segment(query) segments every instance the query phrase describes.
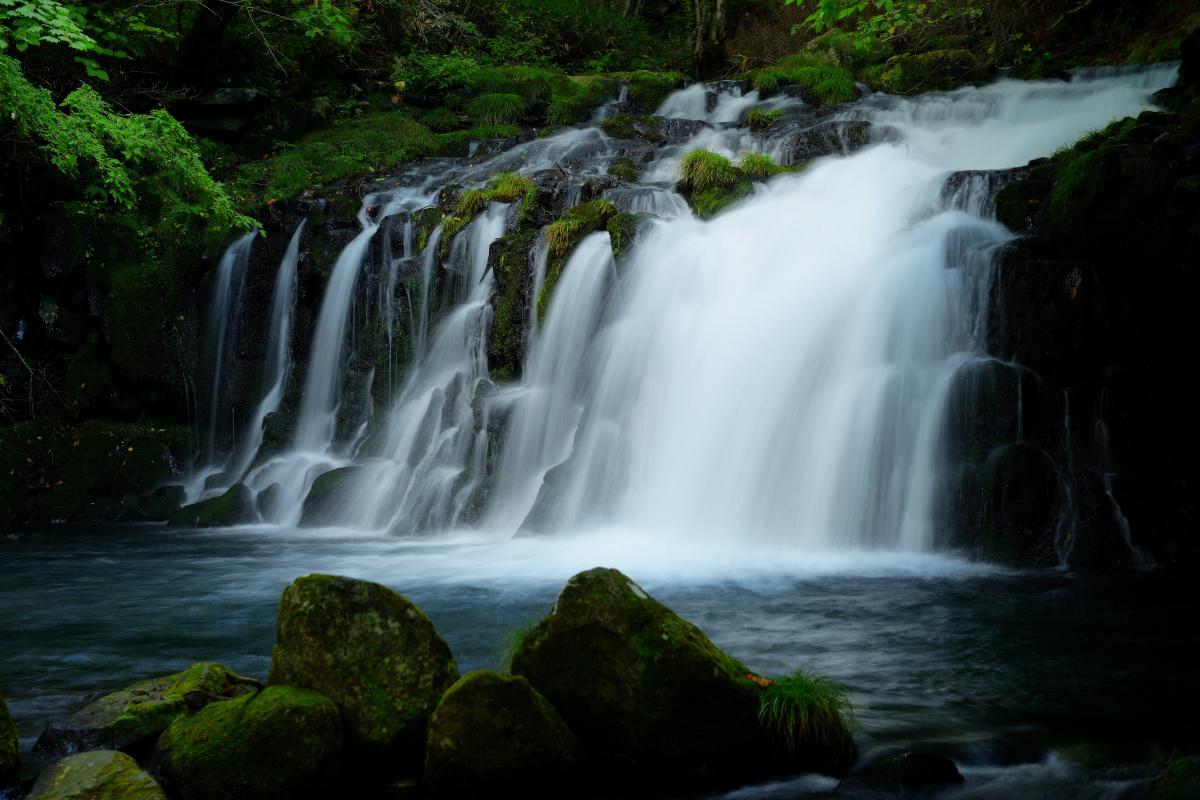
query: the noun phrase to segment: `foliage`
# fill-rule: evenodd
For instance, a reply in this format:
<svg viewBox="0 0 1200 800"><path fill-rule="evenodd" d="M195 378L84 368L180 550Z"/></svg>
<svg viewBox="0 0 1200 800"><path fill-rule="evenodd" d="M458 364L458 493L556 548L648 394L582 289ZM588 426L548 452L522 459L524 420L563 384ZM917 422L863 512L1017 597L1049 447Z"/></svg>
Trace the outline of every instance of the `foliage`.
<svg viewBox="0 0 1200 800"><path fill-rule="evenodd" d="M661 141L663 137L660 131L660 123L658 118L651 115L616 114L603 120L601 126L605 133L615 138L626 139L640 138L653 142Z"/></svg>
<svg viewBox="0 0 1200 800"><path fill-rule="evenodd" d="M778 110L769 110L757 108L752 108L746 115L743 122L752 132L762 132L771 129L783 114Z"/></svg>
<svg viewBox="0 0 1200 800"><path fill-rule="evenodd" d="M492 93L479 96L468 105L468 114L474 119L477 124L486 125L511 124L519 121L525 109L525 100L519 95L507 93Z"/></svg>
<svg viewBox="0 0 1200 800"><path fill-rule="evenodd" d="M844 688L828 679L797 671L791 675L777 679L764 689L760 699L759 716L760 723L781 737L787 749L794 752L801 743L812 743L824 749L852 747L849 731L853 720L851 704Z"/></svg>
<svg viewBox="0 0 1200 800"><path fill-rule="evenodd" d="M609 174L622 180L631 183L636 181L639 173L636 165L632 159L628 157L623 157L616 160L609 168Z"/></svg>
<svg viewBox="0 0 1200 800"><path fill-rule="evenodd" d="M738 183L741 177L728 158L710 151L699 149L686 154L680 162L680 178L690 192L702 192L715 188L728 188Z"/></svg>
<svg viewBox="0 0 1200 800"><path fill-rule="evenodd" d="M808 101L820 105L834 105L855 100L859 96L852 73L846 68L827 63L818 57L807 53L798 53L784 59L777 65L752 71L749 76L755 87L761 92L770 93L785 85L792 85L800 87Z"/></svg>
<svg viewBox="0 0 1200 800"><path fill-rule="evenodd" d="M805 25L817 34L852 20L856 20L855 42L858 49L867 50L878 46L878 42L911 32L915 29L953 20L974 20L982 16L981 0L813 0L811 4L803 0L784 0L785 4L794 3L815 8L805 20Z"/></svg>
<svg viewBox="0 0 1200 800"><path fill-rule="evenodd" d="M755 180L764 180L786 170L782 167L775 164L770 155L765 153L747 152L742 155L739 165L742 171Z"/></svg>
<svg viewBox="0 0 1200 800"><path fill-rule="evenodd" d="M542 289L535 301L539 320L544 316L555 286L570 253L589 234L605 228L608 222L616 213L615 205L608 199L600 198L574 206L562 214L559 219L544 228L544 234L548 249L547 269Z"/></svg>

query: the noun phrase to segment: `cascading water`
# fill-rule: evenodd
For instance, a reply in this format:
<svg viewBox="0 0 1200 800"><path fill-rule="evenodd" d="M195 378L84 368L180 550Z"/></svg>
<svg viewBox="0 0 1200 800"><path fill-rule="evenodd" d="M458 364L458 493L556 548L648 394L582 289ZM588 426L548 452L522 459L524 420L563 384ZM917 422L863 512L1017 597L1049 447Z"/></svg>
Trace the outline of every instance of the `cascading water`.
<svg viewBox="0 0 1200 800"><path fill-rule="evenodd" d="M1005 83L916 98L868 97L829 122L869 122L887 136L857 153L820 159L798 174L781 175L711 222L695 220L672 189L681 155L700 146L726 153L785 151L788 137L760 136L726 124L732 101L739 114L758 100L727 88L710 112L705 87L691 87L666 100L660 112L707 121L688 141L662 147L646 157L639 183L606 191L618 208L652 215L615 270L607 235L587 237L563 265L540 327L532 314L522 379L497 388L488 374L487 351L495 278L487 268L489 248L516 215L495 203L454 238L447 264L439 264L442 227L434 229L421 256L421 303L412 320L416 356L391 405L355 454L333 442L351 302L365 252L383 217L419 207L417 194L369 197L360 218L362 232L339 256L321 305L293 448L251 472L247 484L259 490L280 482L288 510L273 521L295 525L307 489L320 471L354 465L325 519L352 528L420 533L476 523L501 538L524 528L550 532L614 526L681 543L726 541L821 550L865 547L916 550L933 548L947 399L959 369L979 360L992 255L1010 234L990 217L991 176L967 177L945 190L950 172L1013 167L1047 154L1114 119L1151 108L1150 93L1175 81L1173 67L1060 82ZM605 175L620 146L593 126L522 144L479 165L449 166L421 185L425 204L434 196L430 181L479 184L494 172L556 170L569 179L568 196L581 193L584 177ZM454 306L438 321L429 314L431 284L440 269L451 279ZM526 276L538 297L547 271L545 239L538 236Z"/></svg>

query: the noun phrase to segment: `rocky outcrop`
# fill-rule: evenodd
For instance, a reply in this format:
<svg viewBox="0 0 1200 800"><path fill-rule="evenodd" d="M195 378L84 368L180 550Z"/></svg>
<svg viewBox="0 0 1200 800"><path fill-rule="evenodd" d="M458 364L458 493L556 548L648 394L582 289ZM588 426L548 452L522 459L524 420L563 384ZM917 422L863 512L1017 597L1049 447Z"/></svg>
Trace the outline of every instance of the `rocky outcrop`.
<svg viewBox="0 0 1200 800"><path fill-rule="evenodd" d="M44 770L27 796L27 800L166 800L166 795L155 779L140 769L134 759L121 752L101 750L73 755L63 759Z"/></svg>
<svg viewBox="0 0 1200 800"><path fill-rule="evenodd" d="M343 467L320 474L313 483L304 501L300 524L303 527L317 527L328 524L341 518L338 512L339 504L347 498L356 477L362 472L362 467Z"/></svg>
<svg viewBox="0 0 1200 800"><path fill-rule="evenodd" d="M170 515L169 521L175 525L201 527L226 527L258 521L256 494L243 484L237 483L218 496L185 506Z"/></svg>
<svg viewBox="0 0 1200 800"><path fill-rule="evenodd" d="M226 800L230 798L256 798L260 800L296 800L329 797L341 778L342 734L341 716L334 703L316 692L284 686L271 686L260 692L211 704L198 713L176 719L159 739L155 760L164 782L178 800Z"/></svg>
<svg viewBox="0 0 1200 800"><path fill-rule="evenodd" d="M406 598L378 584L338 576L312 575L294 580L284 591L279 605L277 635L267 683L310 688L330 698L342 713L349 757L376 771L393 773L416 768L422 763L427 722L442 693L460 677L451 652L428 618Z"/></svg>
<svg viewBox="0 0 1200 800"><path fill-rule="evenodd" d="M177 674L141 681L122 690L99 698L68 717L50 724L40 736L34 747L35 756L48 761L81 751L98 750L116 750L141 753L178 717L195 711L212 702L251 693L259 682L237 675L220 664L201 662Z"/></svg>
<svg viewBox="0 0 1200 800"><path fill-rule="evenodd" d="M856 770L847 778L846 785L882 792L901 794L928 792L937 788L961 784L966 782L953 761L945 757L923 752L906 752L901 754L877 759Z"/></svg>
<svg viewBox="0 0 1200 800"><path fill-rule="evenodd" d="M444 694L430 719L424 778L439 792L457 797L494 796L512 792L525 796L539 796L566 789L565 781L582 757L582 748L559 714L524 678L479 670L465 675Z"/></svg>

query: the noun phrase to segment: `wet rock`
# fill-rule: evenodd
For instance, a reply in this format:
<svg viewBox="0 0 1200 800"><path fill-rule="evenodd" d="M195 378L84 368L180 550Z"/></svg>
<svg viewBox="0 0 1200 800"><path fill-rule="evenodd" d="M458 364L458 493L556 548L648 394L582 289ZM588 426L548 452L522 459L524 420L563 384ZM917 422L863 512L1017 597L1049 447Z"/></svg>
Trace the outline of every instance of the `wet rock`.
<svg viewBox="0 0 1200 800"><path fill-rule="evenodd" d="M255 798L259 800L285 800L328 797L339 781L342 761L342 719L334 703L316 692L285 686L269 686L261 692L209 705L196 714L175 719L159 740L155 759L165 784L178 800L226 800L230 798Z"/></svg>
<svg viewBox="0 0 1200 800"><path fill-rule="evenodd" d="M69 756L52 765L42 772L29 794L26 800L166 800L166 794L152 777L140 769L134 759L121 752L101 750Z"/></svg>
<svg viewBox="0 0 1200 800"><path fill-rule="evenodd" d="M537 234L532 230L503 236L491 245L488 267L495 279L495 295L492 301L493 308L492 331L488 341L489 366L493 374L519 376L523 365L531 316L533 276L532 253Z"/></svg>
<svg viewBox="0 0 1200 800"><path fill-rule="evenodd" d="M1150 795L1153 800L1200 800L1200 756L1187 756L1171 761L1150 783Z"/></svg>
<svg viewBox="0 0 1200 800"><path fill-rule="evenodd" d="M945 202L951 207L984 216L992 215L995 211L995 197L1007 185L1024 177L1027 171L1023 168L995 170L969 170L952 173L946 180L943 186L942 195Z"/></svg>
<svg viewBox="0 0 1200 800"><path fill-rule="evenodd" d="M702 131L712 127L706 121L674 118L663 118L658 119L658 130L662 138L669 144L677 144L687 141Z"/></svg>
<svg viewBox="0 0 1200 800"><path fill-rule="evenodd" d="M878 759L855 771L845 782L850 785L885 792L902 794L964 783L966 782L951 759L932 754L917 752L907 752L899 755Z"/></svg>
<svg viewBox="0 0 1200 800"><path fill-rule="evenodd" d="M145 520L166 521L183 506L186 500L186 492L183 486L174 484L156 488L152 493L139 497L136 502L136 510Z"/></svg>
<svg viewBox="0 0 1200 800"><path fill-rule="evenodd" d="M341 502L347 498L354 484L356 477L361 474L363 468L350 466L327 471L315 479L304 502L300 523L301 527L316 527L332 524L342 519L338 513Z"/></svg>
<svg viewBox="0 0 1200 800"><path fill-rule="evenodd" d="M18 738L3 696L0 696L0 791L16 783L20 774L20 766Z"/></svg>
<svg viewBox="0 0 1200 800"><path fill-rule="evenodd" d="M561 784L583 756L580 744L555 709L521 676L504 675L488 671L474 671L464 676L443 695L430 719L425 777L437 791L457 796L492 796L518 790L522 796L545 794Z"/></svg>
<svg viewBox="0 0 1200 800"><path fill-rule="evenodd" d="M790 147L788 163L792 165L800 164L828 155L848 155L862 149L872 141L873 127L871 123L863 121L837 122L828 121L816 124L799 132Z"/></svg>
<svg viewBox="0 0 1200 800"><path fill-rule="evenodd" d="M881 65L869 68L863 72L864 80L874 89L894 94L911 94L952 89L970 80L983 77L977 59L970 51L962 49L943 49L921 53L896 55Z"/></svg>
<svg viewBox="0 0 1200 800"><path fill-rule="evenodd" d="M598 568L573 576L558 597L551 613L524 637L512 659L512 674L524 676L557 709L591 755L610 766L621 765L647 776L689 776L700 780L734 776L745 777L781 769L809 769L835 772L849 767L853 752L842 747L847 738L825 745L803 741L788 749L758 721L762 687L746 667L717 648L700 630L650 597L642 588L617 570Z"/></svg>
<svg viewBox="0 0 1200 800"><path fill-rule="evenodd" d="M965 518L961 523L960 543L969 544L986 559L1004 563L1052 566L1058 563L1055 538L1060 512L1059 481L1058 468L1045 452L1031 444L1018 443L1001 447L994 451L980 467L966 475L958 489L961 496L954 504L963 509Z"/></svg>
<svg viewBox="0 0 1200 800"><path fill-rule="evenodd" d="M81 751L102 750L139 751L149 744L175 719L215 701L240 696L253 691L257 682L237 675L220 664L200 662L179 673L138 682L118 692L103 696L68 717L50 724L35 743L34 752L41 759L50 760Z"/></svg>
<svg viewBox="0 0 1200 800"><path fill-rule="evenodd" d="M236 483L221 495L186 506L172 514L169 521L174 525L204 527L222 527L250 523L258 520L257 507L255 493L243 484Z"/></svg>
<svg viewBox="0 0 1200 800"><path fill-rule="evenodd" d="M260 517L265 520L273 519L280 508L282 500L283 487L277 482L271 484L257 494L256 503Z"/></svg>
<svg viewBox="0 0 1200 800"><path fill-rule="evenodd" d="M449 648L438 635L428 617L404 597L378 584L336 576L312 575L294 580L284 591L279 606L277 635L268 680L269 684L284 684L313 689L329 697L341 710L351 754L375 770L396 772L417 767L423 762L427 721L443 692L460 677Z"/></svg>

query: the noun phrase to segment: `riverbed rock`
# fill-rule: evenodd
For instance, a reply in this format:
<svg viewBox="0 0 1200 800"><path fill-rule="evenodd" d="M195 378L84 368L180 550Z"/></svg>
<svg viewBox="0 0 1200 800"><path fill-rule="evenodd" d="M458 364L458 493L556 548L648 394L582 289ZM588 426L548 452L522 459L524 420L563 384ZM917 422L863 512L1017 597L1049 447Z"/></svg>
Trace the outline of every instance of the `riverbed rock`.
<svg viewBox="0 0 1200 800"><path fill-rule="evenodd" d="M377 770L393 772L418 768L423 760L427 722L441 696L460 677L453 656L428 619L413 603L394 591L374 583L344 577L314 574L296 580L284 590L279 606L277 634L268 680L269 684L286 684L313 689L329 697L342 712L350 755Z"/></svg>
<svg viewBox="0 0 1200 800"><path fill-rule="evenodd" d="M202 661L181 672L136 683L120 691L103 696L66 718L52 723L41 734L33 750L39 758L50 760L81 751L112 750L139 752L154 741L175 718L201 708L211 702L240 696L253 691L257 681L239 676L220 664Z"/></svg>
<svg viewBox="0 0 1200 800"><path fill-rule="evenodd" d="M951 759L934 754L919 752L906 752L901 754L878 759L855 771L847 780L847 784L883 792L903 794L928 790L937 787L962 784L965 780Z"/></svg>
<svg viewBox="0 0 1200 800"><path fill-rule="evenodd" d="M304 501L300 523L301 527L317 527L334 523L340 518L338 514L339 501L345 499L354 482L354 478L362 472L362 467L349 466L328 471L317 477Z"/></svg>
<svg viewBox="0 0 1200 800"><path fill-rule="evenodd" d="M1200 756L1187 756L1171 761L1150 783L1150 795L1153 800L1200 800Z"/></svg>
<svg viewBox="0 0 1200 800"><path fill-rule="evenodd" d="M155 779L140 769L136 761L124 752L100 750L68 756L42 771L26 800L166 800L166 795Z"/></svg>
<svg viewBox="0 0 1200 800"><path fill-rule="evenodd" d="M849 155L867 146L872 141L873 127L871 123L864 121L826 121L807 127L796 134L793 143L789 146L788 165L798 165L828 155ZM880 132L880 137L885 136L886 132Z"/></svg>
<svg viewBox="0 0 1200 800"><path fill-rule="evenodd" d="M255 493L243 484L237 483L219 496L185 506L170 516L171 524L183 526L208 527L223 527L256 522L258 518Z"/></svg>
<svg viewBox="0 0 1200 800"><path fill-rule="evenodd" d="M286 800L329 797L341 774L343 740L341 715L332 701L314 691L284 686L269 686L261 692L209 705L196 714L175 719L160 738L155 759L165 784L179 800L227 800L231 798L254 798L258 800Z"/></svg>
<svg viewBox="0 0 1200 800"><path fill-rule="evenodd" d="M841 746L826 749L803 742L791 750L761 724L758 716L764 681L714 645L703 632L649 596L642 588L617 570L598 568L573 576L557 598L552 612L527 634L512 657L512 673L524 676L558 710L590 755L609 765L624 765L643 776L710 779L759 775L778 770L809 769L836 772L846 769L854 756Z"/></svg>
<svg viewBox="0 0 1200 800"><path fill-rule="evenodd" d="M18 737L2 695L0 695L0 790L14 784L19 779L20 767Z"/></svg>
<svg viewBox="0 0 1200 800"><path fill-rule="evenodd" d="M438 791L456 796L492 796L518 790L523 797L551 792L572 771L583 755L580 744L556 710L522 677L480 670L465 675L444 694L430 719L425 770L426 780Z"/></svg>

